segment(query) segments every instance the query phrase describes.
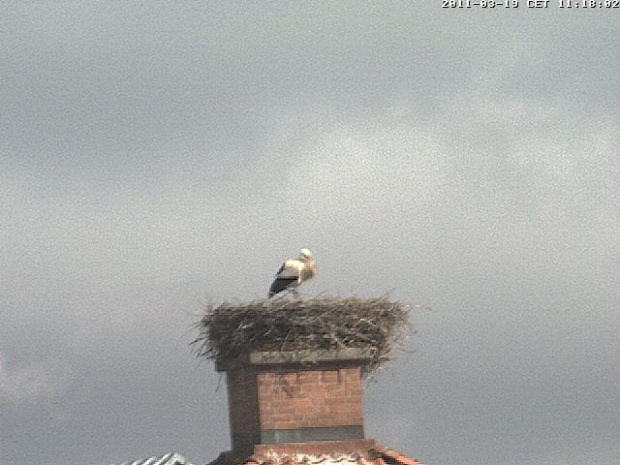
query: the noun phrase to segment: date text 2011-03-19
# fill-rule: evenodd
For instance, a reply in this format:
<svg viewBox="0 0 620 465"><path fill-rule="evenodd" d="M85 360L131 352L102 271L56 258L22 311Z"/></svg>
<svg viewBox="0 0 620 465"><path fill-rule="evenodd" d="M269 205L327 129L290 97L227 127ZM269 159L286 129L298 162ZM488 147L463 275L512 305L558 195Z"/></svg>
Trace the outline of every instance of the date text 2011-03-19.
<svg viewBox="0 0 620 465"><path fill-rule="evenodd" d="M523 2L528 9L546 9L554 5L562 9L620 9L620 0L518 0L442 0L442 8L453 9L469 9L475 7L486 9L502 9L500 8L512 9L519 8Z"/></svg>
<svg viewBox="0 0 620 465"><path fill-rule="evenodd" d="M498 7L511 8L519 8L519 0L506 0L502 1L490 0L442 0L442 8L470 8L474 7L487 8L494 8Z"/></svg>

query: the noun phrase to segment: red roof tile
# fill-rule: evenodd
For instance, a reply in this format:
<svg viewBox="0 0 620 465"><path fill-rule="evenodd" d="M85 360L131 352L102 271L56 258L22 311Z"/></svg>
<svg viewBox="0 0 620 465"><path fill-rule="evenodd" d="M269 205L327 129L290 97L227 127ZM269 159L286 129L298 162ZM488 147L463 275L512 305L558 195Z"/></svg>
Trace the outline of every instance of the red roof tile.
<svg viewBox="0 0 620 465"><path fill-rule="evenodd" d="M398 452L384 448L373 440L353 440L351 441L342 441L270 445L262 445L254 446L254 450L248 454L242 455L231 453L224 453L209 465L423 465L422 462L407 457Z"/></svg>
<svg viewBox="0 0 620 465"><path fill-rule="evenodd" d="M414 459L409 458L398 452L391 450L386 450L378 454L380 454L377 460L381 460L382 464L380 465L423 465L422 463Z"/></svg>

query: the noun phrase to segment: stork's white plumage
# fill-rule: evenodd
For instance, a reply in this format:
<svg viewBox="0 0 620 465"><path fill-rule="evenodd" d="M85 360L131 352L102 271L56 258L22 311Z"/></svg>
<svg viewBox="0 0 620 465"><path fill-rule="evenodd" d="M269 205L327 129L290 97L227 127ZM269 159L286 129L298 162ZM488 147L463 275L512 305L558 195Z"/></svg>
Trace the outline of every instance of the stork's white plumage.
<svg viewBox="0 0 620 465"><path fill-rule="evenodd" d="M285 290L290 289L297 297L297 287L307 280L313 278L316 272L315 261L310 250L303 247L300 251L299 258L295 259L289 259L284 262L276 274L273 282L270 287L268 296L271 297Z"/></svg>

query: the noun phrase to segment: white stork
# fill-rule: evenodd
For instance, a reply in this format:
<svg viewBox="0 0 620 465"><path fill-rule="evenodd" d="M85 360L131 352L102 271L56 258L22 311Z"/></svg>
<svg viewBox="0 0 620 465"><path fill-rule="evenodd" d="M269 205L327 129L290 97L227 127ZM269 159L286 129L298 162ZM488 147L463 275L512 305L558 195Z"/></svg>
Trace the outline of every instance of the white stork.
<svg viewBox="0 0 620 465"><path fill-rule="evenodd" d="M279 293L287 289L291 289L295 296L298 296L296 288L305 281L314 277L316 271L315 266L315 261L310 250L306 248L301 248L298 259L289 259L284 262L276 274L273 282L270 287L268 297L270 298Z"/></svg>

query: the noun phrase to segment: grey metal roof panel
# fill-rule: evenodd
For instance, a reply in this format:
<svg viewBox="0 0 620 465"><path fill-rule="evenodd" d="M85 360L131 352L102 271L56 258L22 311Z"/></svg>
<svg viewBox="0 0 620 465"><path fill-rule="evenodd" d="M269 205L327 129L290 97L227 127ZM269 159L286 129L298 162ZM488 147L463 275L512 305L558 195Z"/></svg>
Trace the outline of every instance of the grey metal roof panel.
<svg viewBox="0 0 620 465"><path fill-rule="evenodd" d="M117 465L192 465L189 461L179 454L175 453L169 453L161 456L156 456L144 459L140 459L133 461L129 461Z"/></svg>

